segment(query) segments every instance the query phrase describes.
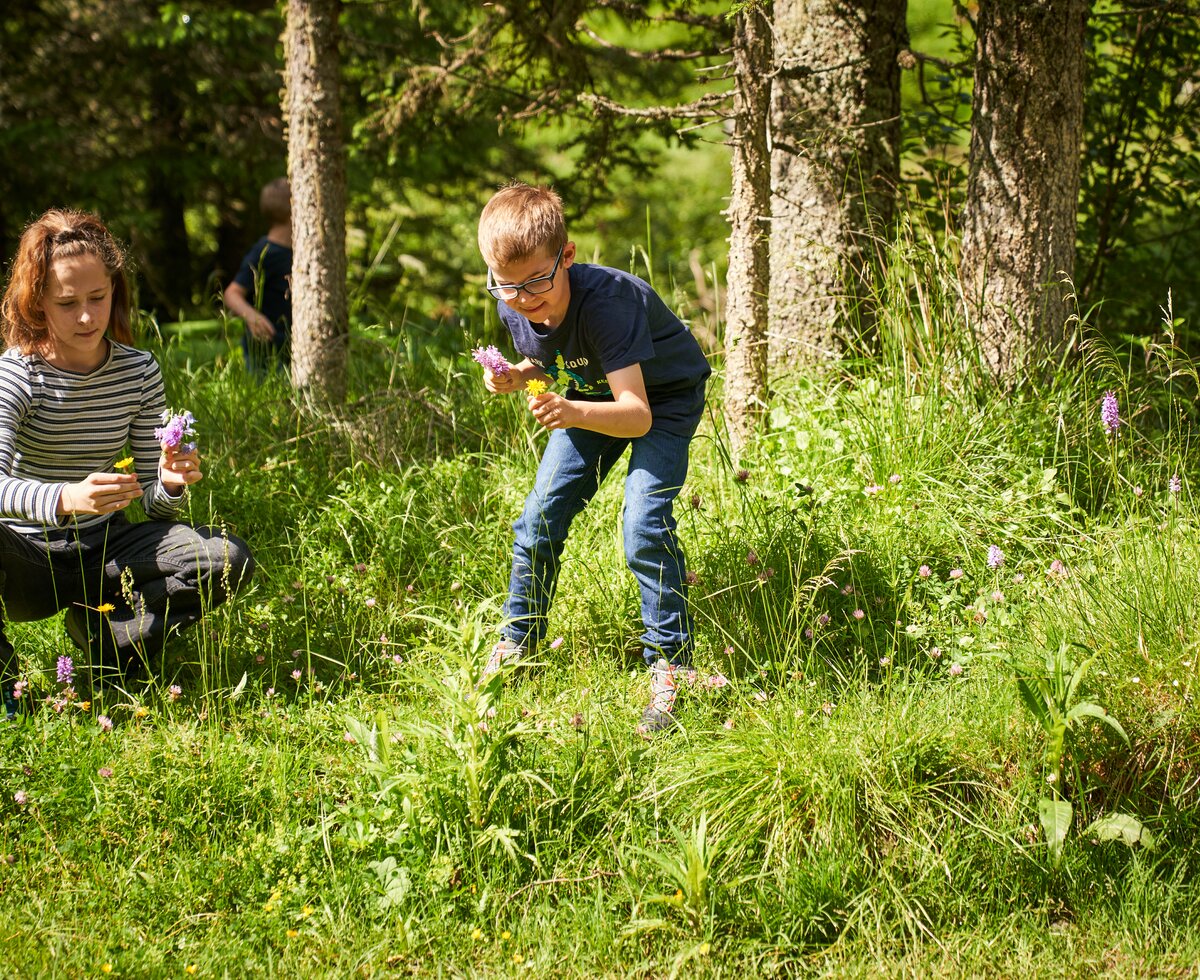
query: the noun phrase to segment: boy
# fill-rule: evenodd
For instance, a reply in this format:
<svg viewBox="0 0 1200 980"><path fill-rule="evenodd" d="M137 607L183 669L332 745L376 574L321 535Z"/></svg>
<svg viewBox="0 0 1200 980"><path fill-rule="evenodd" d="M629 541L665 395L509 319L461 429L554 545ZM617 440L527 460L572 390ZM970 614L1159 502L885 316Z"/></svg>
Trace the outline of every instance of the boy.
<svg viewBox="0 0 1200 980"><path fill-rule="evenodd" d="M246 329L242 343L246 366L252 373L260 374L272 364L278 371L290 364L290 343L292 240L290 184L286 178L278 178L264 186L260 196L260 208L269 225L268 233L259 239L246 254L236 275L222 295L228 310L245 321Z"/></svg>
<svg viewBox="0 0 1200 980"><path fill-rule="evenodd" d="M505 374L485 370L485 386L494 393L522 393L530 380L566 385L566 397L549 391L527 397L534 418L551 433L533 487L516 524L504 637L495 647L483 673L486 677L521 657L544 637L562 549L571 523L627 448L632 449L625 486L624 540L627 563L639 583L644 627L643 656L650 670L651 696L638 729L644 735L674 724L675 683L690 670L692 643L684 556L677 538L672 505L686 477L689 444L703 410L705 383L712 371L694 337L645 281L619 270L575 262L576 244L567 240L561 200L552 190L515 183L497 192L483 209L478 230L479 247L488 266L487 291L498 300L498 311L523 359Z"/></svg>

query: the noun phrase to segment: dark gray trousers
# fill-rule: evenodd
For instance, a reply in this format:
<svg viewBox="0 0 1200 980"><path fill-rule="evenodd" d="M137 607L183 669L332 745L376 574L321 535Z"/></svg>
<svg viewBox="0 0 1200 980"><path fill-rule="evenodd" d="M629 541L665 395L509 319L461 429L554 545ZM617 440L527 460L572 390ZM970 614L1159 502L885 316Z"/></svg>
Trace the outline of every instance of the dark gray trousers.
<svg viewBox="0 0 1200 980"><path fill-rule="evenodd" d="M153 520L133 524L119 512L103 524L83 529L48 529L40 536L21 535L0 522L0 598L3 602L3 618L0 622L0 678L16 675L16 655L4 631L4 622L39 620L68 608L68 630L78 642L84 630L99 645L106 661L113 652L121 663L160 648L169 630L190 626L250 581L255 563L245 542L219 528ZM97 611L105 604L114 606L110 612Z"/></svg>

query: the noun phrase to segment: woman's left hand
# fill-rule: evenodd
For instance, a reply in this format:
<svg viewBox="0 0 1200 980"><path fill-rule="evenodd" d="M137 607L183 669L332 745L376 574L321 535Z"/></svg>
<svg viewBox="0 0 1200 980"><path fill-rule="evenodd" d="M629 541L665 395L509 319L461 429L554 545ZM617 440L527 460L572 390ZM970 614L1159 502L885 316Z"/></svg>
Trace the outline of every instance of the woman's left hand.
<svg viewBox="0 0 1200 980"><path fill-rule="evenodd" d="M184 488L201 480L203 475L198 451L184 452L165 448L162 454L159 466L160 482L171 496L179 496Z"/></svg>
<svg viewBox="0 0 1200 980"><path fill-rule="evenodd" d="M528 397L529 407L538 423L549 430L570 428L578 423L578 407L569 400L555 393L547 392L542 394Z"/></svg>

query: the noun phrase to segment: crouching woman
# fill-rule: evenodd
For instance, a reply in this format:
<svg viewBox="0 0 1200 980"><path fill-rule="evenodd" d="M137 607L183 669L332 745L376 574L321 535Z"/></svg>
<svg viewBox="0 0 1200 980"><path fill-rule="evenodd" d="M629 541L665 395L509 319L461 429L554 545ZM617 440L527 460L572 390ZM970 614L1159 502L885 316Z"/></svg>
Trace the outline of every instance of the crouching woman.
<svg viewBox="0 0 1200 980"><path fill-rule="evenodd" d="M201 461L195 445L160 440L166 405L160 369L153 356L132 346L131 302L123 252L100 219L87 213L52 209L33 222L23 233L0 309L6 351L0 357L0 638L0 685L8 718L21 707L16 654L4 631L5 622L43 619L65 609L65 631L96 668L115 672L140 667L172 631L190 626L249 581L255 564L244 541L215 527L192 527L178 519L189 486L202 479ZM131 523L124 510L139 498L149 520Z"/></svg>

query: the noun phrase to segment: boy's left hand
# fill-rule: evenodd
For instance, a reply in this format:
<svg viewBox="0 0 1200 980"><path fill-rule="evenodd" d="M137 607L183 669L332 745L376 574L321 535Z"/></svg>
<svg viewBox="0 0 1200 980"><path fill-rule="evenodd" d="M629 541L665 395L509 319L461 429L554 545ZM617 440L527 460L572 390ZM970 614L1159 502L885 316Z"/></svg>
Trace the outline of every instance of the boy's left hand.
<svg viewBox="0 0 1200 980"><path fill-rule="evenodd" d="M196 483L203 478L198 451L182 452L171 449L167 449L162 452L159 465L160 482L170 495L177 497L186 486Z"/></svg>
<svg viewBox="0 0 1200 980"><path fill-rule="evenodd" d="M546 392L540 395L528 397L528 405L538 423L549 430L570 428L578 422L578 408L574 403L558 394L550 392Z"/></svg>

